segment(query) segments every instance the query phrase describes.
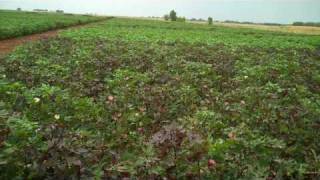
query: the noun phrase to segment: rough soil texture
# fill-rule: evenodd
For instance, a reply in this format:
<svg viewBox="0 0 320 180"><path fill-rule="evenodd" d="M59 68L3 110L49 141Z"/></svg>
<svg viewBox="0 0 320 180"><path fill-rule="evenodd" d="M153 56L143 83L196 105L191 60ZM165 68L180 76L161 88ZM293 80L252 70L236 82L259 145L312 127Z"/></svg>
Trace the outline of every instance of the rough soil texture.
<svg viewBox="0 0 320 180"><path fill-rule="evenodd" d="M58 32L58 30L52 30L54 31L50 31L42 33L30 35L25 36L21 37L19 37L11 39L1 40L0 43L0 55L5 55L7 54L13 50L18 46L24 43L31 41L36 41L36 40L48 38L57 36Z"/></svg>
<svg viewBox="0 0 320 180"><path fill-rule="evenodd" d="M57 36L59 31L66 29L70 29L79 28L86 26L86 27L91 25L94 23L88 23L90 24L81 25L77 25L69 27L62 29L53 30L41 33L34 34L10 39L0 40L0 57L3 56L4 56L12 51L18 46L24 43L32 41L36 41L42 39L44 39Z"/></svg>

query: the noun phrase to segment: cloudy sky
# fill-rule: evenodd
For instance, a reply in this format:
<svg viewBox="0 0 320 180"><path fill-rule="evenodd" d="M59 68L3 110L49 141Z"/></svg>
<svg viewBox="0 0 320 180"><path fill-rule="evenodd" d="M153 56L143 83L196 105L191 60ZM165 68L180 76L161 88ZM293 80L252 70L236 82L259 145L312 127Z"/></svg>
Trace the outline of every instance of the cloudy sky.
<svg viewBox="0 0 320 180"><path fill-rule="evenodd" d="M37 8L53 10L62 9L67 12L78 13L93 13L107 15L140 16L161 16L174 8L180 16L184 16L188 18L206 18L210 16L217 20L236 20L241 21L264 22L287 23L291 23L295 21L312 21L320 22L320 0L0 0L0 9L15 9L20 6L22 9L31 10Z"/></svg>

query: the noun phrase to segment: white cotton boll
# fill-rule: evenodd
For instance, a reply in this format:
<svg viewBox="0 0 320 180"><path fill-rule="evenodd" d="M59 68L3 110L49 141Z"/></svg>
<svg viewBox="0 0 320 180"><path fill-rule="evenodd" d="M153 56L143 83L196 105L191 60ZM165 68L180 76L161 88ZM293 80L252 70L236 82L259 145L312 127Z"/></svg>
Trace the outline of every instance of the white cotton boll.
<svg viewBox="0 0 320 180"><path fill-rule="evenodd" d="M54 117L57 121L58 120L60 119L60 115L59 114L55 114Z"/></svg>
<svg viewBox="0 0 320 180"><path fill-rule="evenodd" d="M40 102L40 98L37 97L33 99L35 103L39 103Z"/></svg>

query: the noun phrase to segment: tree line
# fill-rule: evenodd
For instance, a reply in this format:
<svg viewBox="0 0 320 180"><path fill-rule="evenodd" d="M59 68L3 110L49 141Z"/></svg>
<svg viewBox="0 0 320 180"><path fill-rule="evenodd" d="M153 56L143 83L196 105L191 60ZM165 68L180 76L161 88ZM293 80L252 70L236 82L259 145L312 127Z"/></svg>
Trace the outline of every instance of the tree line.
<svg viewBox="0 0 320 180"><path fill-rule="evenodd" d="M179 17L177 16L177 12L175 10L171 10L169 14L165 14L163 18L167 21L170 21L168 20L172 21L181 22L185 22L186 20L186 18L184 17ZM213 24L213 19L212 17L208 17L208 21L207 19L209 25Z"/></svg>
<svg viewBox="0 0 320 180"><path fill-rule="evenodd" d="M177 16L177 12L175 10L171 10L169 14L166 14L162 17L167 21L168 21L185 22L186 20L186 18L185 17L181 17ZM280 26L284 24L274 23L262 23L246 22L248 21L243 22L228 20L222 22L229 23L246 24L252 24L263 25ZM291 24L294 26L309 26L320 27L320 22L295 22ZM213 19L212 17L208 17L207 21L209 25L212 25L213 23ZM189 20L192 21L199 21L203 22L206 20L201 19L197 19L193 18Z"/></svg>
<svg viewBox="0 0 320 180"><path fill-rule="evenodd" d="M320 27L320 22L295 22L291 25L296 26L309 26Z"/></svg>

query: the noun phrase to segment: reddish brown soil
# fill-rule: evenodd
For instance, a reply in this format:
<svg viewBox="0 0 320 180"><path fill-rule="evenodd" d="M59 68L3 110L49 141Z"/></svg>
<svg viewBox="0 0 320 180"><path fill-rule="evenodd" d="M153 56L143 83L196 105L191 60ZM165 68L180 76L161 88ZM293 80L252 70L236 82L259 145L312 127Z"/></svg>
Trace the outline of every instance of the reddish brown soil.
<svg viewBox="0 0 320 180"><path fill-rule="evenodd" d="M0 40L0 57L5 55L7 54L13 50L18 46L24 43L37 40L44 39L57 36L59 31L63 29L57 29L59 30L53 30L41 33L24 36L10 39L2 40ZM71 27L65 28L64 29L69 29L80 28L84 26L90 26L92 23L88 24L82 25L76 25Z"/></svg>
<svg viewBox="0 0 320 180"><path fill-rule="evenodd" d="M57 36L58 32L58 30L52 30L54 31L50 31L42 33L30 35L25 36L11 39L1 40L0 41L0 55L4 55L10 52L16 48L14 47L16 47L26 42L40 40L38 39L43 39L51 37L53 37Z"/></svg>

